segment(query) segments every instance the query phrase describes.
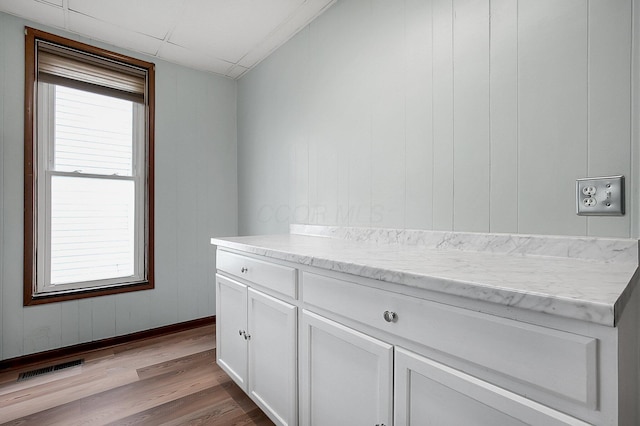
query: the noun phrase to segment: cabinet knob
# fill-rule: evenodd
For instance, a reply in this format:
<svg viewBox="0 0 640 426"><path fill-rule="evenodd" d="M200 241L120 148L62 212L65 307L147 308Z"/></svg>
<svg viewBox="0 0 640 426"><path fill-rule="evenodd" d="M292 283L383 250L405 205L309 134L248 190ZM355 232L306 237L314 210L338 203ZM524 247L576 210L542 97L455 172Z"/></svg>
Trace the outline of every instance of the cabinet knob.
<svg viewBox="0 0 640 426"><path fill-rule="evenodd" d="M246 273L248 270L248 268L244 267L241 268L241 273Z"/></svg>
<svg viewBox="0 0 640 426"><path fill-rule="evenodd" d="M383 314L383 318L384 318L386 322L396 322L398 318L398 317L397 313L390 311L385 311Z"/></svg>
<svg viewBox="0 0 640 426"><path fill-rule="evenodd" d="M244 339L246 340L250 340L251 336L249 333L248 335L245 331L244 335Z"/></svg>

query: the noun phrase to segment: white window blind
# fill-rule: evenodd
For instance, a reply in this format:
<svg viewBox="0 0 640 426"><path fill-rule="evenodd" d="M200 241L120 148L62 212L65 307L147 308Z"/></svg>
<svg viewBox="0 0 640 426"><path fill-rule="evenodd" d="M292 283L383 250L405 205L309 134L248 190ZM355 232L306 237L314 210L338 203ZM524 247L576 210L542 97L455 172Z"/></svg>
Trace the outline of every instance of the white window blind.
<svg viewBox="0 0 640 426"><path fill-rule="evenodd" d="M133 102L60 86L57 86L55 96L55 170L61 171L128 176L132 176L133 160Z"/></svg>
<svg viewBox="0 0 640 426"><path fill-rule="evenodd" d="M55 128L52 153L51 187L50 260L50 285L55 285L111 279L133 276L135 272L135 183L133 177L134 145L133 102L55 85ZM61 175L55 172L68 172Z"/></svg>
<svg viewBox="0 0 640 426"><path fill-rule="evenodd" d="M104 179L91 179L76 177L52 176L51 238L51 285L93 281L130 276L134 276L135 219L134 186L132 181L115 181Z"/></svg>

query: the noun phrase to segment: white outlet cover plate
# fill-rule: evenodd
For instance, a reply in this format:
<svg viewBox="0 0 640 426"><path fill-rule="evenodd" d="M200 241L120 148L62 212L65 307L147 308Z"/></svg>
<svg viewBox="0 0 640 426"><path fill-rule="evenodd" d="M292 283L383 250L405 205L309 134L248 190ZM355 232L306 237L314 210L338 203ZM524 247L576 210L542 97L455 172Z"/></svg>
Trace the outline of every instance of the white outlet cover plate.
<svg viewBox="0 0 640 426"><path fill-rule="evenodd" d="M576 211L578 215L585 216L620 216L624 215L624 176L610 176L608 177L584 178L576 180Z"/></svg>

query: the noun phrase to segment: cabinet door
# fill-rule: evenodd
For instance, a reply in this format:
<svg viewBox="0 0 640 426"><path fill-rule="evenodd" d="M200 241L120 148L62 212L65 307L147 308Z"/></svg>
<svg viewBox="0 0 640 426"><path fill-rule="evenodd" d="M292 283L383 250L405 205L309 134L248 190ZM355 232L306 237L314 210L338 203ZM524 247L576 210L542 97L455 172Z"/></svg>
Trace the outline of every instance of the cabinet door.
<svg viewBox="0 0 640 426"><path fill-rule="evenodd" d="M218 365L246 392L247 370L247 341L243 333L247 331L247 286L230 279L217 275L216 280L216 356Z"/></svg>
<svg viewBox="0 0 640 426"><path fill-rule="evenodd" d="M589 425L581 421L459 371L401 348L395 348L395 426L453 426L466 425L489 426L513 426L536 425L546 426L565 425Z"/></svg>
<svg viewBox="0 0 640 426"><path fill-rule="evenodd" d="M392 399L393 346L307 311L303 311L301 323L300 368L301 424L310 426L343 425L358 426L391 425Z"/></svg>
<svg viewBox="0 0 640 426"><path fill-rule="evenodd" d="M297 366L296 362L297 328L296 307L250 288L248 294L249 371L248 390L250 396L269 416L276 423L280 425L297 425Z"/></svg>

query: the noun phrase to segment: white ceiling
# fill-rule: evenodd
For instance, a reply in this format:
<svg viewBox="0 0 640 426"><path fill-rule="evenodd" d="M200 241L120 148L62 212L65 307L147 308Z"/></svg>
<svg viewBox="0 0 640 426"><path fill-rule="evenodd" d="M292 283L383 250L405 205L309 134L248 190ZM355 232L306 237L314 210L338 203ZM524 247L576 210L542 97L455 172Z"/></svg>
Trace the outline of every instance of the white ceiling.
<svg viewBox="0 0 640 426"><path fill-rule="evenodd" d="M121 47L153 56L189 67L219 74L236 79L252 68L333 4L337 0L0 0L0 11Z"/></svg>

